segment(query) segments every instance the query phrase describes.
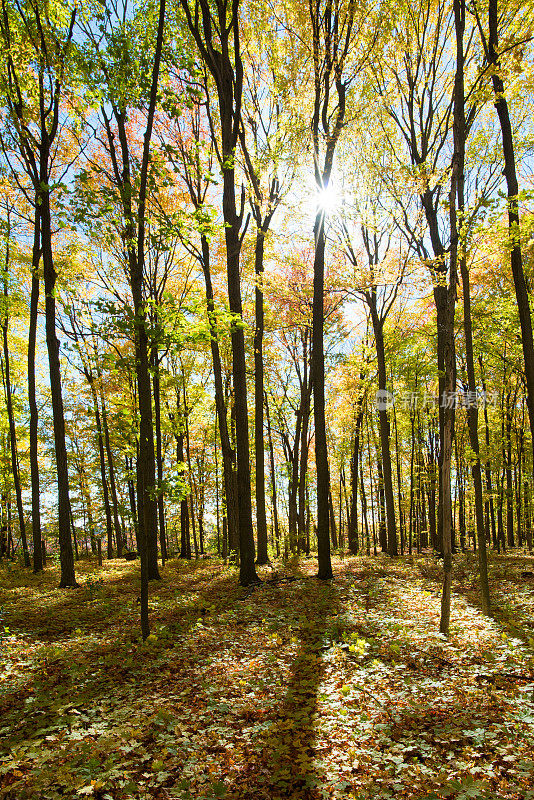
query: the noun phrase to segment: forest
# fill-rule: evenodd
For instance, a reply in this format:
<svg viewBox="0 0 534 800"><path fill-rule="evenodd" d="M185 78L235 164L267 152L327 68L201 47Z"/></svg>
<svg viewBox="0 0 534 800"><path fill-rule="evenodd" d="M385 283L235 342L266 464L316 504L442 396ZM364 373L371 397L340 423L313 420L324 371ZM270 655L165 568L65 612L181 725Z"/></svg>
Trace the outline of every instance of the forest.
<svg viewBox="0 0 534 800"><path fill-rule="evenodd" d="M531 311L534 273L534 4L529 0L0 0L0 800L55 800L88 796L103 800L451 799L534 799L534 342Z"/></svg>

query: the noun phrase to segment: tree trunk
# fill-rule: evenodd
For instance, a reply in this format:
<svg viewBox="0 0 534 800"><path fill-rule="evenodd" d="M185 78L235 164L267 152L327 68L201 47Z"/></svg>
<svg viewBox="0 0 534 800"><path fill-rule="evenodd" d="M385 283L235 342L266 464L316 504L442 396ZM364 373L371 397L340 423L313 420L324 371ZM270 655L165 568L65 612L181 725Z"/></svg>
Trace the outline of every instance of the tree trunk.
<svg viewBox="0 0 534 800"><path fill-rule="evenodd" d="M532 529L531 524L530 501L530 487L529 483L526 479L524 482L524 498L525 520L525 533L529 555L532 551Z"/></svg>
<svg viewBox="0 0 534 800"><path fill-rule="evenodd" d="M202 254L202 266L205 283L206 300L208 320L210 329L210 343L214 375L215 399L223 464L224 491L226 500L227 538L231 545L237 541L239 528L237 499L234 486L235 474L235 453L231 443L227 419L227 405L225 401L222 373L222 368L218 338L218 333L210 266L210 256L209 243L206 237L202 236L201 242Z"/></svg>
<svg viewBox="0 0 534 800"><path fill-rule="evenodd" d="M456 482L458 502L458 523L460 538L460 547L463 553L465 552L466 546L466 523L465 498L463 472L463 464L460 458L459 459L457 438L455 435L454 439L454 443L456 467Z"/></svg>
<svg viewBox="0 0 534 800"><path fill-rule="evenodd" d="M508 219L510 238L510 258L521 328L521 337L525 367L527 404L534 454L534 347L528 289L523 267L520 236L520 222L518 200L519 193L512 128L508 104L503 81L501 77L498 53L499 46L498 37L498 0L488 0L488 15L489 35L486 50L486 58L492 68L491 77L495 100L494 102L501 129L504 164L504 174L507 186L508 204Z"/></svg>
<svg viewBox="0 0 534 800"><path fill-rule="evenodd" d="M56 312L55 289L57 275L53 259L49 192L47 187L40 192L41 235L45 293L45 324L50 376L50 383L52 404L58 500L58 521L61 571L60 588L77 586L74 569L74 562L70 524L70 507L64 411L62 396L59 343L56 333ZM48 187L48 153L41 160L41 185Z"/></svg>
<svg viewBox="0 0 534 800"><path fill-rule="evenodd" d="M306 525L306 494L309 447L308 437L310 414L310 406L312 387L311 378L309 374L309 363L308 344L310 332L306 326L304 333L303 342L303 373L301 389L301 416L300 459L298 482L298 508L297 521L298 525L297 540L300 550L306 550L307 546Z"/></svg>
<svg viewBox="0 0 534 800"><path fill-rule="evenodd" d="M133 458L128 460L128 456L125 456L125 464L127 473L129 476L127 479L129 499L130 503L131 516L134 529L136 545L138 550L140 545L139 542L138 519L137 508L135 487L131 476L133 475Z"/></svg>
<svg viewBox="0 0 534 800"><path fill-rule="evenodd" d="M364 525L366 544L366 552L367 556L370 556L371 547L370 536L367 512L367 503L364 483L362 461L363 455L361 450L360 455L360 489L362 510L362 514Z"/></svg>
<svg viewBox="0 0 534 800"><path fill-rule="evenodd" d="M265 459L263 413L264 389L263 345L264 327L264 314L263 293L264 249L265 231L259 227L256 234L255 251L255 273L256 277L255 294L255 319L256 323L254 337L254 389L255 411L255 448L256 494L257 552L256 563L260 565L268 564L266 507L265 498Z"/></svg>
<svg viewBox="0 0 534 800"><path fill-rule="evenodd" d="M280 534L278 516L277 499L276 482L276 478L273 443L268 402L266 392L264 396L268 437L270 460L270 469L271 485L272 499L273 521L273 533L277 556L280 557Z"/></svg>
<svg viewBox="0 0 534 800"><path fill-rule="evenodd" d="M11 462L12 475L15 492L20 533L25 567L29 568L31 564L27 540L20 477L17 449L16 429L12 399L12 393L10 373L10 359L8 337L9 315L8 280L8 274L10 255L10 248L9 211L8 213L8 228L6 240L6 272L4 276L4 293L5 307L2 323L4 365L3 373L6 403L8 415Z"/></svg>
<svg viewBox="0 0 534 800"><path fill-rule="evenodd" d="M503 504L504 500L503 495L504 474L499 473L497 487L498 494L497 503L497 552L500 553L506 551L505 535L504 531L503 514Z"/></svg>
<svg viewBox="0 0 534 800"><path fill-rule="evenodd" d="M383 476L383 480L386 514L387 536L387 554L393 557L398 556L398 549L396 527L394 493L392 475L390 443L390 425L386 401L378 402L378 409ZM368 302L370 308L374 334L378 366L378 381L379 391L386 392L386 373L385 352L383 334L383 323L378 319L376 304L376 294Z"/></svg>
<svg viewBox="0 0 534 800"><path fill-rule="evenodd" d="M180 558L191 560L191 548L189 518L187 495L185 495L181 498L180 505ZM178 467L182 475L186 471L186 467L184 447L184 427L182 419L182 414L180 406L180 391L177 386L176 393L176 409L177 421L175 430L176 450L176 456Z"/></svg>
<svg viewBox="0 0 534 800"><path fill-rule="evenodd" d="M259 582L255 567L255 551L252 518L252 509L245 348L243 324L240 274L241 229L243 213L237 211L235 179L235 151L238 141L241 122L241 106L243 86L243 68L240 49L240 33L239 0L234 0L230 8L227 3L203 4L201 15L192 13L188 0L180 0L191 33L216 85L219 106L221 167L223 175L222 211L225 228L225 237L229 307L233 318L231 328L232 364L236 426L237 500L239 521L240 583L244 586ZM218 31L220 42L216 48L213 43L214 26Z"/></svg>
<svg viewBox="0 0 534 800"><path fill-rule="evenodd" d="M332 494L331 490L330 488L329 495L329 507L330 517L331 537L332 545L333 549L337 550L339 546L338 535L336 525Z"/></svg>
<svg viewBox="0 0 534 800"><path fill-rule="evenodd" d="M350 513L348 517L348 529L347 533L349 550L352 554L356 555L359 549L358 542L358 470L360 459L360 441L362 426L364 415L364 406L365 396L362 390L361 385L365 375L360 371L360 386L356 406L355 428L353 436L353 448L351 462L351 496Z"/></svg>
<svg viewBox="0 0 534 800"><path fill-rule="evenodd" d="M317 532L318 554L318 577L325 580L333 578L331 559L329 523L329 492L330 486L326 431L325 408L324 323L324 291L325 245L324 212L319 212L316 217L314 232L315 236L315 247L313 293L312 373L314 404L315 448L315 454L317 481Z"/></svg>
<svg viewBox="0 0 534 800"><path fill-rule="evenodd" d="M475 501L475 519L478 550L479 578L482 610L487 616L490 612L490 600L487 564L486 538L484 522L483 492L478 431L478 405L474 364L469 273L464 252L462 252L460 260L463 293L464 315L464 328L468 385L467 417L471 449L475 457L471 464L471 469L474 487ZM462 196L459 192L459 206L463 211L463 177L462 179Z"/></svg>
<svg viewBox="0 0 534 800"><path fill-rule="evenodd" d="M409 517L409 539L408 543L409 551L409 555L412 555L414 520L414 471L415 449L415 433L414 429L415 425L415 410L412 410L410 414L411 432L411 444L410 467L410 494Z"/></svg>
<svg viewBox="0 0 534 800"><path fill-rule="evenodd" d="M491 465L489 457L485 464L486 491L488 499L488 523L491 522L491 540L493 548L497 550L497 539L493 493L491 473ZM487 453L489 454L490 444L490 433L487 409L487 403L486 394L487 388L482 374L482 388L484 401L485 440ZM483 366L483 360L481 354L478 359L482 373ZM486 533L486 538L490 539L490 529L488 524Z"/></svg>
<svg viewBox="0 0 534 800"><path fill-rule="evenodd" d="M403 501L401 485L401 455L399 445L398 434L397 417L395 407L393 409L393 415L395 435L395 449L397 478L397 491L399 515L399 527L401 551L401 555L404 555L405 541L405 516L403 513Z"/></svg>
<svg viewBox="0 0 534 800"><path fill-rule="evenodd" d="M226 163L231 163L232 167L223 169L223 214L224 218L227 261L227 276L230 312L234 315L231 327L232 359L236 429L237 492L239 525L240 583L244 586L259 582L255 567L255 549L253 531L249 442L245 347L242 312L242 306L239 263L241 243L239 234L240 222L236 209L235 186L235 171L233 165L234 153L224 149L223 156Z"/></svg>
<svg viewBox="0 0 534 800"><path fill-rule="evenodd" d="M215 489L216 511L217 548L217 553L220 558L222 553L221 546L220 509L219 488L219 470L218 466L217 443L217 408L215 412L214 448L215 479Z"/></svg>
<svg viewBox="0 0 534 800"><path fill-rule="evenodd" d="M160 368L159 356L157 348L153 346L152 352L153 370L153 387L155 418L156 432L156 463L158 487L157 501L159 530L159 538L162 567L167 559L165 523L164 498L162 487L163 487L163 464L162 445L161 422Z"/></svg>
<svg viewBox="0 0 534 800"><path fill-rule="evenodd" d="M101 419L105 447L108 465L109 479L109 488L111 492L111 509L113 517L113 526L115 533L115 537L118 557L122 557L123 539L123 534L118 512L118 502L115 475L114 464L110 440L107 412L104 393L102 375L98 362L98 358L95 347L95 357L100 400L102 412Z"/></svg>
<svg viewBox="0 0 534 800"><path fill-rule="evenodd" d="M387 534L386 513L384 489L384 481L381 454L379 454L378 448L373 429L373 437L377 460L377 471L378 475L377 486L377 502L378 524L378 535L381 551L387 553Z"/></svg>
<svg viewBox="0 0 534 800"><path fill-rule="evenodd" d="M29 426L29 439L32 509L33 567L34 574L42 571L44 565L41 544L42 539L41 528L40 501L40 481L38 455L38 410L36 398L35 364L36 348L36 339L40 285L39 272L39 264L41 255L40 242L40 210L36 198L34 216L34 237L32 253L32 271L27 361L28 367L28 399L30 415Z"/></svg>
<svg viewBox="0 0 534 800"><path fill-rule="evenodd" d="M445 297L445 327L443 331L443 391L440 397L440 405L443 409L443 432L440 451L442 458L442 466L440 480L442 505L443 567L443 580L440 625L440 632L445 635L449 633L452 575L452 523L451 478L452 444L454 433L455 414L456 362L455 355L454 324L456 295L458 244L457 193L459 184L463 179L463 154L465 150L464 69L464 50L463 41L465 26L465 7L464 0L453 0L456 46L456 70L453 101L454 109L454 122L453 126L454 144L449 209L451 240L449 268L449 279Z"/></svg>
<svg viewBox="0 0 534 800"><path fill-rule="evenodd" d="M98 446L100 470L102 486L106 524L107 540L107 553L108 559L111 559L113 554L112 521L111 510L109 500L109 490L106 473L105 456L104 449L102 425L97 392L94 383L94 377L88 369L85 369L85 374L90 386L92 396L97 430Z"/></svg>
<svg viewBox="0 0 534 800"><path fill-rule="evenodd" d="M299 458L301 438L302 414L302 403L296 413L296 427L293 448L287 447L288 453L289 487L288 485L288 511L289 533L289 543L291 552L298 551L298 512L297 501L299 482Z"/></svg>
<svg viewBox="0 0 534 800"><path fill-rule="evenodd" d="M512 416L511 389L506 396L506 458L505 462L506 484L506 514L507 544L509 548L515 547L514 528L513 487L512 458Z"/></svg>

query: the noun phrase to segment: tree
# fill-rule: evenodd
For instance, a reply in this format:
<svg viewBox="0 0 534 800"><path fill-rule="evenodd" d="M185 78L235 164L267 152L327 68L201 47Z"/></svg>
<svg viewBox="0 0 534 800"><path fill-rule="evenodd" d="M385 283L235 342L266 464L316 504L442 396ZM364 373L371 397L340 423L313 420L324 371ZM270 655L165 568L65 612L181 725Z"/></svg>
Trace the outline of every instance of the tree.
<svg viewBox="0 0 534 800"><path fill-rule="evenodd" d="M507 190L510 260L521 329L521 335L526 381L526 392L528 413L534 449L534 344L528 287L524 269L521 247L521 229L519 211L519 189L511 115L504 82L502 59L504 54L499 53L499 0L488 0L487 15L487 32L482 20L481 13L475 5L473 9L477 24L492 85L495 106L501 131L504 166L503 174L505 178ZM523 44L523 30L514 45L517 47Z"/></svg>
<svg viewBox="0 0 534 800"><path fill-rule="evenodd" d="M133 320L136 360L136 375L140 416L139 449L136 474L137 489L138 537L141 565L141 626L144 640L149 636L148 599L148 580L160 578L157 563L157 537L155 455L152 416L152 399L149 356L149 338L145 297L145 242L147 195L151 142L158 92L158 85L162 55L166 6L164 0L160 0L156 24L156 38L148 85L144 85L146 108L146 122L142 142L142 153L139 163L128 136L128 122L129 104L138 100L129 95L132 57L127 38L130 25L117 19L115 29L111 24L111 12L101 20L108 37L103 44L90 28L86 28L92 56L96 56L99 73L104 80L111 112L110 117L103 103L101 111L111 166L110 178L117 192L123 217L124 239L133 304ZM112 119L118 135L118 143L112 127Z"/></svg>
<svg viewBox="0 0 534 800"><path fill-rule="evenodd" d="M384 325L396 300L403 281L407 265L407 256L399 245L398 251L392 246L391 220L379 220L377 210L380 205L380 197L372 197L359 209L362 252L358 251L353 241L346 218L343 223L342 234L345 253L354 271L353 278L350 282L356 291L362 295L368 308L374 335L378 369L378 390L377 399L384 484L387 531L387 551L390 556L398 556L398 551L390 445L390 430L386 359L384 339Z"/></svg>
<svg viewBox="0 0 534 800"><path fill-rule="evenodd" d="M212 219L213 213L208 204L210 187L213 180L212 173L214 154L213 141L207 149L203 143L208 137L207 131L205 102L195 98L188 120L174 120L171 129L165 132L169 160L185 185L193 208L192 215L183 215L176 225L183 245L198 262L202 270L205 286L206 310L210 334L210 347L212 356L215 399L223 463L223 473L229 548L231 552L237 554L239 533L235 467L235 451L232 445L228 423L228 408L224 392L221 347L221 322L216 300L212 271L211 237L215 226ZM172 144L169 148L169 138Z"/></svg>
<svg viewBox="0 0 534 800"><path fill-rule="evenodd" d="M233 366L233 380L236 427L238 510L239 514L240 582L243 586L259 582L254 565L255 552L252 522L252 508L245 352L240 275L240 253L243 239L244 199L243 193L239 212L236 196L235 160L240 128L243 85L243 66L241 58L239 0L232 0L231 6L226 0L179 0L186 21L199 53L215 84L217 94L220 131L217 153L223 177L223 192L222 201L225 235L229 305L233 318L231 330Z"/></svg>
<svg viewBox="0 0 534 800"><path fill-rule="evenodd" d="M0 22L0 35L3 46L2 80L7 108L8 127L4 133L4 153L15 155L18 163L29 180L33 194L31 200L35 209L33 275L35 279L40 254L43 262L46 332L52 401L57 477L58 515L61 567L61 587L76 586L70 523L69 484L58 338L56 332L56 311L55 290L57 278L52 242L52 210L53 180L62 130L68 119L63 106L66 82L72 69L73 37L77 9L68 10L56 5L46 8L39 1L16 4L3 0ZM34 394L35 336L37 288L34 284L33 289L28 358L29 364L29 385L33 443L32 473L36 482L35 457L36 442ZM36 486L33 487L33 507L36 528L38 528ZM10 166L16 172L11 159Z"/></svg>
<svg viewBox="0 0 534 800"><path fill-rule="evenodd" d="M355 5L351 0L345 5L331 0L309 0L309 11L312 41L314 86L313 113L311 122L315 180L318 194L327 190L331 177L335 151L345 120L347 91L354 73L345 71L353 40ZM312 369L317 480L317 511L318 577L322 579L333 578L330 554L329 510L329 471L326 433L325 410L324 346L323 339L324 317L324 285L326 237L325 232L326 211L319 201L314 226L315 250L314 269L312 356Z"/></svg>
<svg viewBox="0 0 534 800"><path fill-rule="evenodd" d="M10 357L8 334L10 314L9 274L12 267L12 214L13 210L8 203L6 207L5 258L5 268L3 284L3 303L1 324L3 341L3 350L2 373L9 424L9 434L11 457L11 464L21 539L25 566L30 568L30 559L27 541L25 519L22 496L18 455L17 450L17 440L13 402L13 394L11 380ZM39 551L41 550L39 541Z"/></svg>

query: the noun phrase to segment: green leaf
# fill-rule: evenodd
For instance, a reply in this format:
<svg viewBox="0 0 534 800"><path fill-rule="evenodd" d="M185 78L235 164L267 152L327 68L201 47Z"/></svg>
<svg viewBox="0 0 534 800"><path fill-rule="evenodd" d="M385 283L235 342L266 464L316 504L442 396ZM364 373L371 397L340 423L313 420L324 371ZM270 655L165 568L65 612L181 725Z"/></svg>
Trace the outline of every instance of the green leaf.
<svg viewBox="0 0 534 800"><path fill-rule="evenodd" d="M227 793L227 789L224 783L219 781L217 781L211 784L211 788L215 797L225 797Z"/></svg>

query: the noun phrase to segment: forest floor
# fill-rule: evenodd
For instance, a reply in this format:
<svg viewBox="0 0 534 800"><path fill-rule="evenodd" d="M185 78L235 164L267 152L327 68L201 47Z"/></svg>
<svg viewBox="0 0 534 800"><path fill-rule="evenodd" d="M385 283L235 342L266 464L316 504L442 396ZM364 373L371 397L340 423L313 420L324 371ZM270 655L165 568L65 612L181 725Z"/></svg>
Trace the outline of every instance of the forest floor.
<svg viewBox="0 0 534 800"><path fill-rule="evenodd" d="M521 576L522 571L534 571L534 559L515 553L491 557L490 568L494 620L483 617L477 605L476 555L456 557L450 638L439 635L440 566L431 555L393 560L386 558L334 558L335 581L318 582L314 558L260 570L264 583L252 591L237 586L235 570L212 558L190 563L173 560L164 567L162 581L151 585L151 636L144 645L139 639L138 562L106 561L102 569L88 559L76 564L80 589L59 590L57 567L37 577L12 564L0 565L0 798L7 800L50 800L91 797L101 800L168 800L175 798L250 800L344 798L497 798L523 800L534 797L534 578Z"/></svg>

